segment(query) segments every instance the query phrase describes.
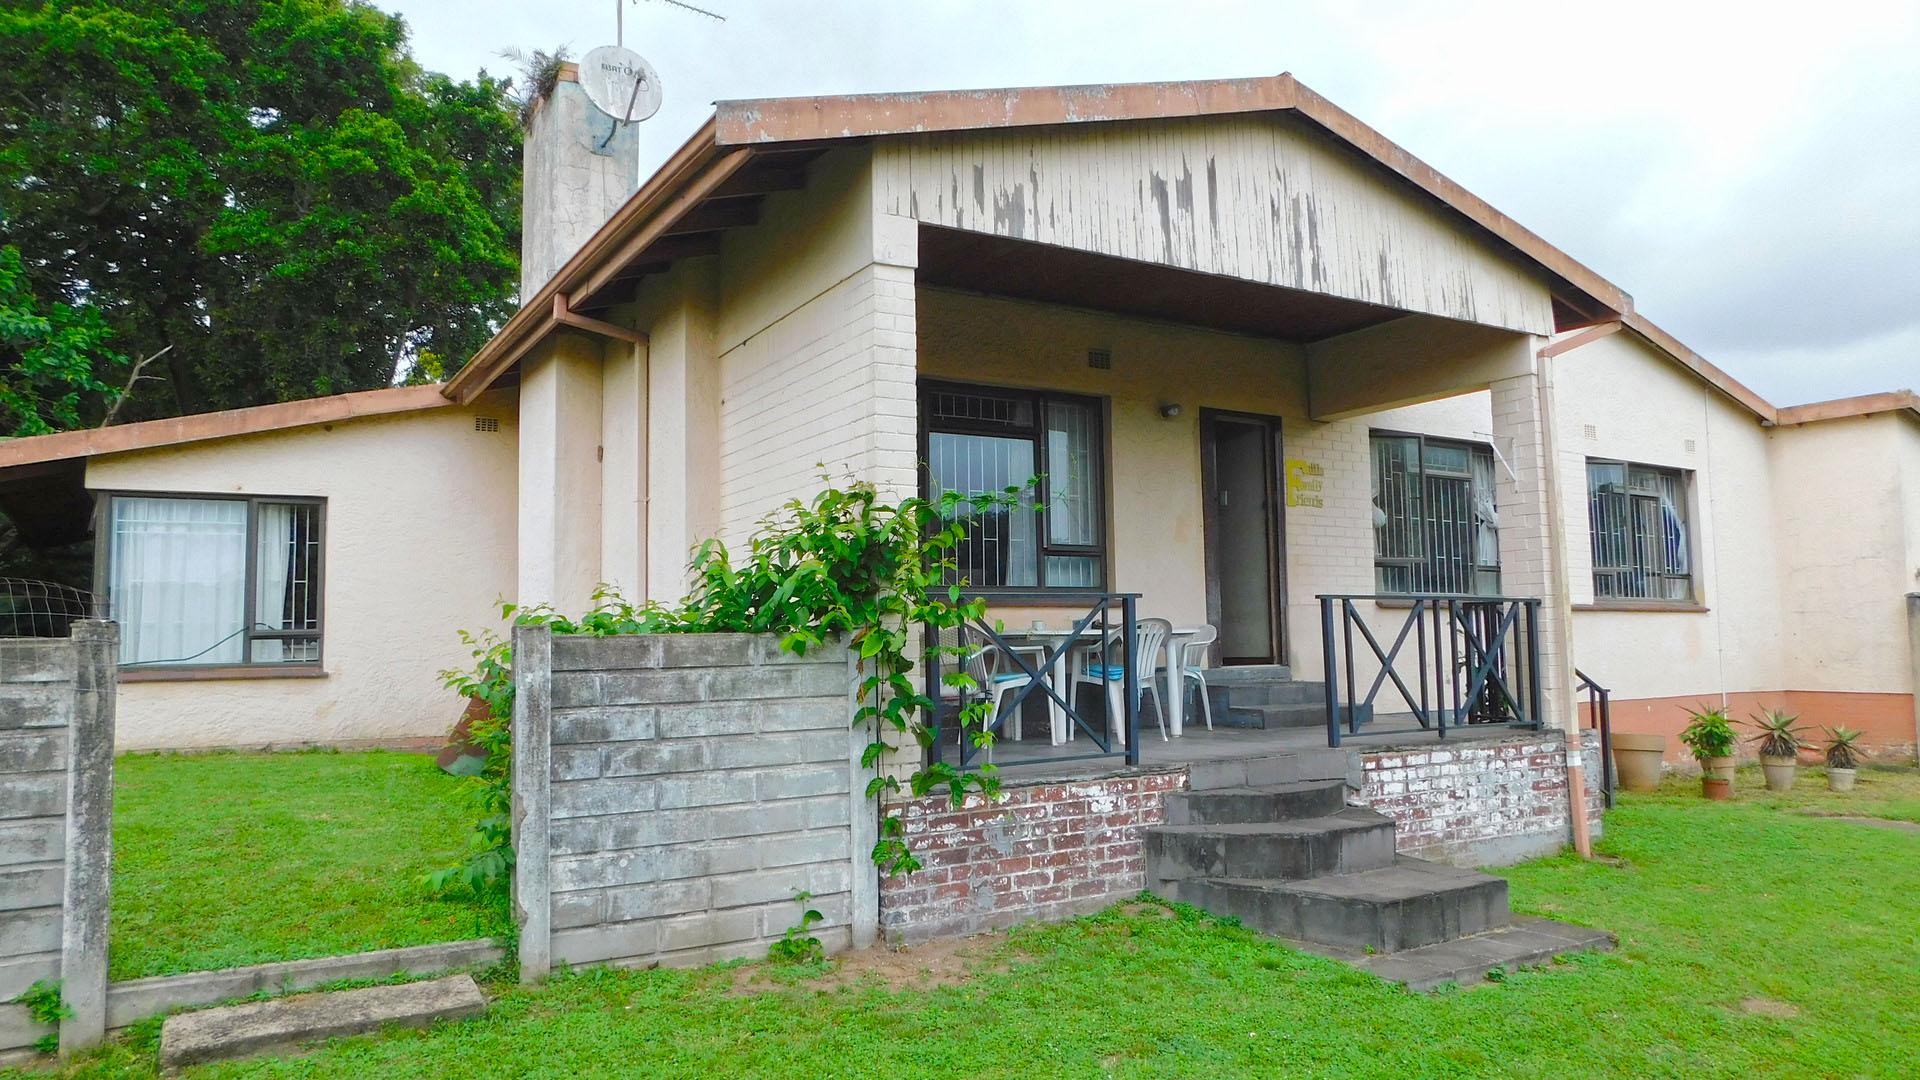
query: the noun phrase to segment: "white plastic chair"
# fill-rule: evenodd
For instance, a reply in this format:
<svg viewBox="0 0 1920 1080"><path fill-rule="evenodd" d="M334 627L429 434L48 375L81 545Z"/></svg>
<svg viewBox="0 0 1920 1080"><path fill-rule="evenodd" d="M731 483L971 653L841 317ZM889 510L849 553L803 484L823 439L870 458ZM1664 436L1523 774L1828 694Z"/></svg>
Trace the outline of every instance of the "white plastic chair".
<svg viewBox="0 0 1920 1080"><path fill-rule="evenodd" d="M978 641L977 633L964 627L940 629L939 640L943 648L961 650L956 658L951 652L942 660L943 671L951 663L972 678L978 688L969 692L989 695L991 702L987 726L999 721L1006 695L1036 680L1015 664L1006 664L1012 670L1002 670L1005 650L990 642ZM958 701L961 696L960 688L946 684L943 677L940 694L943 699ZM1013 740L1020 741L1024 736L1016 716L1006 731ZM956 741L964 743L969 729L960 728L956 735ZM992 761L992 744L988 745L988 761ZM1059 732L1054 732L1054 744L1059 745ZM1038 658L1029 666L1038 668Z"/></svg>
<svg viewBox="0 0 1920 1080"><path fill-rule="evenodd" d="M1212 624L1200 626L1181 646L1179 659L1182 675L1181 689L1184 694L1186 681L1191 680L1197 684L1207 728L1213 730L1210 702L1204 667L1196 664L1196 658L1202 661L1206 659L1208 648L1217 640L1218 630Z"/></svg>
<svg viewBox="0 0 1920 1080"><path fill-rule="evenodd" d="M1143 617L1135 621L1135 637L1121 662L1111 664L1112 654L1119 651L1122 631L1113 631L1101 642L1083 648L1075 660L1073 680L1076 690L1080 682L1103 685L1107 692L1110 733L1123 747L1126 743L1126 733L1122 724L1124 683L1128 665L1134 666L1139 698L1135 703L1136 710L1143 703L1149 691L1154 692L1161 735L1167 741L1166 715L1167 707L1157 678L1166 640L1172 629L1170 620Z"/></svg>

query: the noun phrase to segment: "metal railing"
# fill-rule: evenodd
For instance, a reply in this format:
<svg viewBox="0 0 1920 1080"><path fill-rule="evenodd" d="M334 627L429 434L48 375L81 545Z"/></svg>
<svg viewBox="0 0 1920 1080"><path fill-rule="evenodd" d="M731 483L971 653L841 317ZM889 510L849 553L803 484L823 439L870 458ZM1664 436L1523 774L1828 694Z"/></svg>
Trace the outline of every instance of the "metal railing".
<svg viewBox="0 0 1920 1080"><path fill-rule="evenodd" d="M1491 723L1540 728L1543 692L1539 681L1539 599L1439 593L1406 594L1320 594L1328 746L1339 747L1343 738L1409 735L1409 728L1362 729L1375 721L1382 692L1390 684L1419 728L1445 738L1449 729ZM1402 604L1407 607L1390 645L1383 646L1367 616L1390 622ZM1363 693L1360 686L1362 666L1375 666ZM1356 640L1367 652L1356 653Z"/></svg>
<svg viewBox="0 0 1920 1080"><path fill-rule="evenodd" d="M1575 668L1576 691L1588 693L1588 717L1592 726L1598 729L1604 803L1607 808L1613 808L1615 793L1615 778L1611 747L1610 690L1601 686L1585 673Z"/></svg>
<svg viewBox="0 0 1920 1080"><path fill-rule="evenodd" d="M964 770L984 758L1000 768L1122 757L1127 765L1139 764L1139 668L1129 655L1136 635L1138 593L1049 592L1045 600L1050 608L1065 603L1088 605L1064 631L1033 633L999 626L988 617L951 631L926 632L925 695L935 703L929 754L935 764L950 760ZM1039 695L1076 735L1083 735L1098 749L1080 753L1072 742L995 757L993 749L1012 733L1008 725L1021 723L1025 703ZM1067 658L1076 647L1093 650L1086 659L1105 668L1122 666L1120 730L1125 733L1125 746L1115 746L1106 715L1096 724L1088 720L1083 709L1087 700L1108 701L1103 683L1088 685L1090 693L1076 694L1068 683L1073 677ZM994 674L1016 676L998 707L976 724L960 725L960 717L969 707L983 703L991 710L995 695Z"/></svg>

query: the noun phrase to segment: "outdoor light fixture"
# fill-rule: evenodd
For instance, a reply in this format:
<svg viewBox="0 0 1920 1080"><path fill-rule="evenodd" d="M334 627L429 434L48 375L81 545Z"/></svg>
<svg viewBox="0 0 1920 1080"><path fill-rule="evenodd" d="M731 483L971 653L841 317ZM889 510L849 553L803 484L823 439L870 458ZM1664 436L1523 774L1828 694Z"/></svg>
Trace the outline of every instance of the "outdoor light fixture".
<svg viewBox="0 0 1920 1080"><path fill-rule="evenodd" d="M1169 403L1160 405L1159 412L1162 417L1166 419L1172 419L1181 415L1182 407L1178 403Z"/></svg>

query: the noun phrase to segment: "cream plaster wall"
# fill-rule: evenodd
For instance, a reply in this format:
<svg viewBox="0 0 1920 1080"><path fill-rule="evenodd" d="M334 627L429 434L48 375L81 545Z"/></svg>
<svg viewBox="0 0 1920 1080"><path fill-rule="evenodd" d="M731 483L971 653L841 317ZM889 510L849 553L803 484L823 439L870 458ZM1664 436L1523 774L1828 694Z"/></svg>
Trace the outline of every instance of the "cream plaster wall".
<svg viewBox="0 0 1920 1080"><path fill-rule="evenodd" d="M456 632L499 627L498 601L516 588L516 403L511 395L489 395L471 407L457 406L96 458L88 464L87 485L96 490L315 496L326 498L323 677L122 683L116 733L120 749L396 742L444 736L462 706L442 685L438 673L470 659ZM498 432L475 431L475 417L498 419Z"/></svg>

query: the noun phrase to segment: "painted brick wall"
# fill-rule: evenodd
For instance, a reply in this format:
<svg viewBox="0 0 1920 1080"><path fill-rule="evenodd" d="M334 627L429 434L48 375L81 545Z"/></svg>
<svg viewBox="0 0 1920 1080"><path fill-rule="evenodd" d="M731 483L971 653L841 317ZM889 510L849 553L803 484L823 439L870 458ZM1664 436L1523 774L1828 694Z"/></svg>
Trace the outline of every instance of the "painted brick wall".
<svg viewBox="0 0 1920 1080"><path fill-rule="evenodd" d="M903 814L908 841L923 862L923 870L880 881L880 930L890 942L905 943L984 932L1031 920L1055 920L1099 909L1145 888L1144 828L1164 820L1164 796L1187 785L1182 770L1083 781L1007 786L1000 801L989 804L975 794L957 809L946 796L925 797L887 808Z"/></svg>
<svg viewBox="0 0 1920 1080"><path fill-rule="evenodd" d="M1449 747L1364 754L1360 789L1349 793L1349 803L1374 809L1396 820L1398 849L1405 854L1470 866L1503 865L1554 852L1571 842L1565 736L1547 731L1535 737L1498 742L1458 743ZM1597 735L1585 731L1588 815L1594 837L1599 835L1602 801L1599 785Z"/></svg>
<svg viewBox="0 0 1920 1080"><path fill-rule="evenodd" d="M853 788L859 742L850 731L851 668L845 650L820 649L804 658L782 652L772 635L712 634L594 638L550 637L550 681L543 701L535 670L518 670L524 706L515 708L515 752L537 754L543 728L548 739L545 789L516 787L523 962L539 963L543 933L553 962L691 965L765 953L767 944L800 920L799 892L826 917L813 931L831 951L864 939L855 924L871 925L873 804ZM516 660L537 669L540 643L516 635ZM544 894L550 927L535 918ZM537 786L540 769L525 770Z"/></svg>
<svg viewBox="0 0 1920 1080"><path fill-rule="evenodd" d="M742 540L760 518L791 498L809 498L820 489L823 468L841 483L849 473L899 495L914 492L917 482L913 270L871 263L721 356L720 509L724 536L730 543Z"/></svg>

